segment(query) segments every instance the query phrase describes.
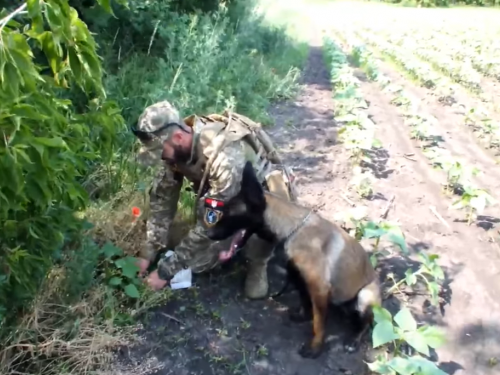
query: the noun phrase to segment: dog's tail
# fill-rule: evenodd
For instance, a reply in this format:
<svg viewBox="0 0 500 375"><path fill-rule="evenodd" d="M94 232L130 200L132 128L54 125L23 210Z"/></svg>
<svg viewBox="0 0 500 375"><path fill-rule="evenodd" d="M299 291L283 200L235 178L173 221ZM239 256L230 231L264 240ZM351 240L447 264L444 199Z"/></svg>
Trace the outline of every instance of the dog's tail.
<svg viewBox="0 0 500 375"><path fill-rule="evenodd" d="M364 287L358 292L357 297L356 309L361 317L371 321L373 318L372 306L380 306L382 301L380 288L380 284L378 278L373 278L375 279Z"/></svg>

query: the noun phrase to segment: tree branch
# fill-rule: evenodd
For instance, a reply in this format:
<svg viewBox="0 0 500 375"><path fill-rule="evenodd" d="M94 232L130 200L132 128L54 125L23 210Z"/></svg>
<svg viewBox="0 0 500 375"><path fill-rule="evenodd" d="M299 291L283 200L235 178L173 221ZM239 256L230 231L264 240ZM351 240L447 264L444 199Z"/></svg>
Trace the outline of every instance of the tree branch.
<svg viewBox="0 0 500 375"><path fill-rule="evenodd" d="M24 4L20 6L14 11L2 19L0 21L0 32L2 31L6 24L16 16L19 14L24 11L27 6L27 5L25 2Z"/></svg>

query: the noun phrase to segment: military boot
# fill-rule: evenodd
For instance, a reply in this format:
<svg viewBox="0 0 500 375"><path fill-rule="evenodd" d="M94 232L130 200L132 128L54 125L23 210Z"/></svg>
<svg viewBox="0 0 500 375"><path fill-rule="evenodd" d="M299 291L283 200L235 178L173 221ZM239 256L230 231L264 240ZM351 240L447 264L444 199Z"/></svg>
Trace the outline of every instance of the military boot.
<svg viewBox="0 0 500 375"><path fill-rule="evenodd" d="M268 292L268 288L267 265L267 261L259 260L253 260L248 263L248 267L247 272L245 283L245 294L247 298L252 299L258 299L265 298Z"/></svg>

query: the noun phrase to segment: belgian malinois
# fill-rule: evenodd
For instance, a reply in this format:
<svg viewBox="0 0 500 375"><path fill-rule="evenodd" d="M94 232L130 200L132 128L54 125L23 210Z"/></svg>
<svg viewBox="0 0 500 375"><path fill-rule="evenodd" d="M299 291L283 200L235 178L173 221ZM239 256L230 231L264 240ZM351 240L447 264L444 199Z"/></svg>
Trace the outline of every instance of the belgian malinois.
<svg viewBox="0 0 500 375"><path fill-rule="evenodd" d="M347 350L356 350L360 340L373 321L372 307L381 304L380 284L376 273L363 247L340 227L308 209L269 192L265 192L256 177L251 163L247 162L244 168L240 192L224 204L220 220L212 227L208 229L207 235L214 240L223 240L234 235L229 253L233 253L238 248L242 248L252 233L281 247L288 261L289 271L295 271L299 277L293 277L301 297L301 307L289 316L294 321L306 321L313 320L313 338L301 346L299 353L302 357L317 358L324 350L326 317L329 303L350 308L357 324L357 332L354 338L348 339ZM229 257L226 251L225 260Z"/></svg>

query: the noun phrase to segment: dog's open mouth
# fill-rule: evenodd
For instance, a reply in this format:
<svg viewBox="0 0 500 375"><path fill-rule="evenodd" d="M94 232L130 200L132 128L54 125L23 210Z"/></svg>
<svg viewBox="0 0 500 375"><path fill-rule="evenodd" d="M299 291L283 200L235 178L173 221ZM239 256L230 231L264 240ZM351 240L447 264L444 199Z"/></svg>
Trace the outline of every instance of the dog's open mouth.
<svg viewBox="0 0 500 375"><path fill-rule="evenodd" d="M233 257L238 250L245 246L246 243L251 234L247 229L242 229L235 233L230 244L229 250L225 251L221 251L219 254L219 259L222 261L226 261Z"/></svg>

